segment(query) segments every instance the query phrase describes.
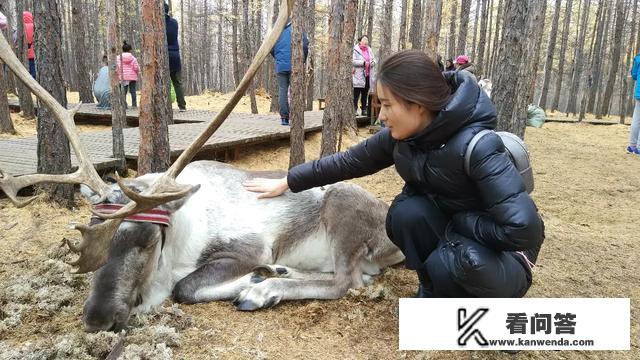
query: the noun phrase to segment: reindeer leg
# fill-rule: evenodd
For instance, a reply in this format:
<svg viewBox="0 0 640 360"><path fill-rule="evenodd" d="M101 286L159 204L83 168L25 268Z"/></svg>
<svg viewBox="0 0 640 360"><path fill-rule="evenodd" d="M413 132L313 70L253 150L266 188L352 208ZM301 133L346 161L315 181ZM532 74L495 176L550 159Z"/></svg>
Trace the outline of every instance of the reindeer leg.
<svg viewBox="0 0 640 360"><path fill-rule="evenodd" d="M365 244L347 240L348 236L335 242L336 246L333 253L335 273L310 272L297 270L280 265L274 265L262 266L254 270L253 277L263 279L262 281L251 285L242 290L234 303L237 309L243 311L251 311L263 308L269 308L284 300L319 299L338 299L345 295L348 289L352 287L356 288L364 286L362 273L360 269L360 262L365 255L367 250Z"/></svg>

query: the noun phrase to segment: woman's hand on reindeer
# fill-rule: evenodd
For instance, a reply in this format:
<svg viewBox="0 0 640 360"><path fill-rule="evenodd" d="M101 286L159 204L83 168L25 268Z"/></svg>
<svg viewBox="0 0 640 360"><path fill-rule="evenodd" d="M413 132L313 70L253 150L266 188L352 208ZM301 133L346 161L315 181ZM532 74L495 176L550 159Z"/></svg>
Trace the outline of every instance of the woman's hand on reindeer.
<svg viewBox="0 0 640 360"><path fill-rule="evenodd" d="M260 178L250 179L244 182L243 185L246 190L259 193L258 198L267 198L276 197L281 195L289 189L286 177L278 179L272 179Z"/></svg>

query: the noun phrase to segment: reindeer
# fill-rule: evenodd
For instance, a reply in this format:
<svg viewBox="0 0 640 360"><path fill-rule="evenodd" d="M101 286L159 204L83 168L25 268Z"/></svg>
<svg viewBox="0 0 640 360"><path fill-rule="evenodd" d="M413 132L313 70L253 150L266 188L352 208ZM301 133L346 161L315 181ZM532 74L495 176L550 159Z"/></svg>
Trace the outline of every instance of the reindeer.
<svg viewBox="0 0 640 360"><path fill-rule="evenodd" d="M149 174L130 180L117 178L117 184L105 184L94 168L75 129L73 117L78 108L66 110L28 74L10 49L4 37L0 36L0 57L54 114L69 140L79 161L77 172L64 175L37 174L14 177L0 170L0 187L16 206L26 206L32 199L23 200L16 195L21 188L44 182L82 184L81 192L92 204L93 216L89 224L76 226L83 238L78 246L67 240L68 247L81 255L73 264L79 273L95 271L90 293L84 305L83 320L86 331L121 330L126 326L132 313L146 311L171 296L177 302L194 303L231 299L238 310L248 311L271 307L283 300L314 299L336 299L342 297L348 289L362 287L385 267L401 262L404 255L387 239L384 223L388 205L356 185L341 183L296 194L288 193L278 198L260 200L243 188L241 183L252 177L282 177L284 173L246 171L213 161L189 162L205 142L222 123L242 96L253 76L284 28L292 2L283 0L279 17L230 101L209 125L164 174Z"/></svg>

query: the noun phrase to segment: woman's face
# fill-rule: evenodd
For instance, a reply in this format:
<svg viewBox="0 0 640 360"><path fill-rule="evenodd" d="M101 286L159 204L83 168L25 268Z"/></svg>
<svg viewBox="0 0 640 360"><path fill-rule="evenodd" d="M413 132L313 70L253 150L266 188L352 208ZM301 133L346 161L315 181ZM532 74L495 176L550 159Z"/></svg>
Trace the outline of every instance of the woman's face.
<svg viewBox="0 0 640 360"><path fill-rule="evenodd" d="M449 67L450 67L454 64L449 60L446 61L446 66Z"/></svg>
<svg viewBox="0 0 640 360"><path fill-rule="evenodd" d="M397 140L404 140L417 134L428 126L432 122L433 118L432 113L422 106L414 103L408 103L402 99L398 98L385 86L378 82L377 87L377 95L381 105L379 116L380 121L384 122L385 126L389 128L392 137Z"/></svg>
<svg viewBox="0 0 640 360"><path fill-rule="evenodd" d="M368 38L369 37L365 36L360 40L360 45L367 46L368 44Z"/></svg>

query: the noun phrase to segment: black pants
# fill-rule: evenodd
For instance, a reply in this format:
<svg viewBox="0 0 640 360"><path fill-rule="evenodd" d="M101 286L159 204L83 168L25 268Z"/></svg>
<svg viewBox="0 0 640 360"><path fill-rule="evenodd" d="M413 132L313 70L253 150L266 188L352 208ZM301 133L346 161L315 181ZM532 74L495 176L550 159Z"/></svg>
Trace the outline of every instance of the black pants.
<svg viewBox="0 0 640 360"><path fill-rule="evenodd" d="M365 88L353 88L354 100L353 98L354 106L354 110L358 110L358 101L360 98L362 113L366 115L368 96L370 87L368 75L365 79Z"/></svg>
<svg viewBox="0 0 640 360"><path fill-rule="evenodd" d="M123 95L125 99L125 108L126 106L126 97L128 91L131 94L132 102L132 107L137 107L137 97L136 88L137 82L135 81L129 81L129 84L124 86L123 89Z"/></svg>
<svg viewBox="0 0 640 360"><path fill-rule="evenodd" d="M403 192L393 201L387 216L386 225L388 236L401 250L405 256L406 267L417 271L422 281L427 281L432 289L435 297L523 297L530 285L530 276L527 269L516 258L518 254L511 252L494 251L476 241L447 230L449 219L436 205L431 199L423 195L408 195Z"/></svg>

